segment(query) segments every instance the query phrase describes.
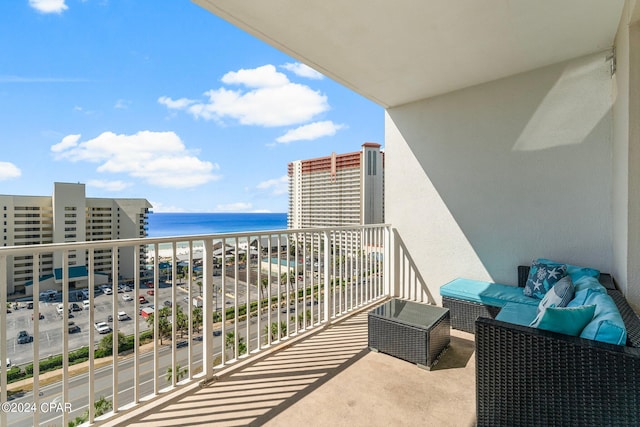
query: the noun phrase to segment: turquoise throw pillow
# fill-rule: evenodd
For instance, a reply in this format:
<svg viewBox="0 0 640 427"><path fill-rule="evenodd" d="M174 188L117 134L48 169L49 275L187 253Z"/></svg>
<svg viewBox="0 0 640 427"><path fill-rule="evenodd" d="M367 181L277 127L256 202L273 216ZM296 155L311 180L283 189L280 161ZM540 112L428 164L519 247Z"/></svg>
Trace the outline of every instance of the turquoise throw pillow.
<svg viewBox="0 0 640 427"><path fill-rule="evenodd" d="M561 279L566 275L566 265L550 265L534 261L531 266L528 278L522 293L526 296L541 299L542 299L549 290Z"/></svg>
<svg viewBox="0 0 640 427"><path fill-rule="evenodd" d="M536 317L530 326L545 330L561 333L572 336L578 336L594 316L596 305L589 305L572 308L565 307L561 308L553 307L548 307Z"/></svg>
<svg viewBox="0 0 640 427"><path fill-rule="evenodd" d="M558 281L545 295L538 307L538 313L550 307L566 307L569 302L574 298L574 286L570 276L567 275Z"/></svg>

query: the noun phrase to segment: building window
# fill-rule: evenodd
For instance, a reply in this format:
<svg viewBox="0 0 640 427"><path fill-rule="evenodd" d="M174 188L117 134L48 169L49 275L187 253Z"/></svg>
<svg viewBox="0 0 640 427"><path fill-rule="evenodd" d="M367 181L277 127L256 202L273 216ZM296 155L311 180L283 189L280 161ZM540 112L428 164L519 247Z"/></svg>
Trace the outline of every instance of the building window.
<svg viewBox="0 0 640 427"><path fill-rule="evenodd" d="M375 152L371 152L372 154L372 168L373 172L372 175L376 175L377 173L377 153Z"/></svg>

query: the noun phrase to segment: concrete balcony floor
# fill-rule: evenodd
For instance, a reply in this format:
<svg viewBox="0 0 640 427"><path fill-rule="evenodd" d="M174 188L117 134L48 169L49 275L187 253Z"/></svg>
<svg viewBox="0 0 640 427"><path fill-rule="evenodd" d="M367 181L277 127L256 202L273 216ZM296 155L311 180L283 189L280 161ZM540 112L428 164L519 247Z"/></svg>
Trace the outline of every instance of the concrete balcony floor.
<svg viewBox="0 0 640 427"><path fill-rule="evenodd" d="M415 365L384 354L370 351L367 346L367 309L300 340L236 369L203 388L192 387L161 403L155 403L118 419L114 425L141 426L194 426L199 425L256 426L475 426L475 364L473 335L455 330L451 330L451 344L435 367L430 372Z"/></svg>

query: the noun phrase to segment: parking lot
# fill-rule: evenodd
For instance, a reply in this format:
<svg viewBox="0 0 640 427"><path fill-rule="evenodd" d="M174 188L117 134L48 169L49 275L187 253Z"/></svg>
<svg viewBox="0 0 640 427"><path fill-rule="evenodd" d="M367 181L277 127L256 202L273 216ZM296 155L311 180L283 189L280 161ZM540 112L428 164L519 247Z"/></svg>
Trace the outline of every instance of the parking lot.
<svg viewBox="0 0 640 427"><path fill-rule="evenodd" d="M153 296L148 295L149 287L143 286L141 290L119 293L115 292L111 295L106 295L101 292L96 292L94 299L94 322L107 322L113 328L113 323L109 321L109 315L113 315L113 301L117 301L117 312L123 311L128 315L128 319L118 321L118 330L128 336L134 333L134 321L138 320L140 331L148 330L147 322L138 313L134 313L134 299L143 294L150 302L141 306L148 306L153 303ZM20 331L25 331L33 337L34 328L33 309L28 309L28 302L20 302L17 309L11 307L11 313L7 313L7 356L11 361L11 365L23 365L29 363L33 360L34 342L29 342L20 345L17 338ZM39 310L41 314L38 337L40 358L62 353L63 315L57 309L62 300L62 294L58 293L51 300L39 303ZM89 321L89 310L83 308L83 297L81 291L70 291L69 300L69 308L75 302L80 310L70 312L68 320L74 324L65 325L68 329L69 351L89 344L89 330L94 327ZM163 302L171 299L171 285L162 283L160 288L153 290L158 292L159 305L162 306ZM188 302L183 301L184 292L179 289L178 300L185 310ZM99 342L104 336L94 331L94 343ZM125 293L133 298L129 302L123 299Z"/></svg>
<svg viewBox="0 0 640 427"><path fill-rule="evenodd" d="M69 308L75 302L80 309L69 314L69 320L73 325L63 325L63 315L56 310L62 299L62 294L58 292L46 301L38 303L41 315L38 338L40 359L62 353L62 343L63 327L73 328L74 333L68 333L69 351L89 345L89 329L95 326L89 322L89 310L83 307L84 297L81 290L74 290L69 292ZM172 301L172 287L170 282L161 282L158 287L149 288L144 280L139 290L119 293L115 288L110 296L100 291L95 291L94 302L94 322L106 322L113 328L113 324L108 317L113 314L113 301L117 303L117 312L124 311L130 319L118 321L118 330L126 335L131 335L134 331L134 321L138 321L141 332L149 329L145 320L139 313L135 313L134 299L142 295L149 301L139 307L148 307L154 304L154 293L158 293L158 307L162 309L165 301ZM27 302L21 302L18 309L11 309L11 313L7 313L7 356L13 365L23 365L33 362L34 340L20 345L17 338L20 331L25 331L33 337L35 319L32 319L33 309L27 308ZM214 287L218 292L214 300L214 309L221 310L234 304L233 286L229 277L227 287L222 295L221 276L214 276ZM188 286L176 288L176 302L185 312L191 305L187 298ZM244 281L240 284L238 298L242 301L245 297ZM256 287L251 285L251 299L256 300L258 293ZM104 336L94 331L94 344L99 342ZM201 289L194 283L193 296L200 295ZM273 291L275 295L277 285L274 280ZM128 295L132 298L126 301L123 295Z"/></svg>

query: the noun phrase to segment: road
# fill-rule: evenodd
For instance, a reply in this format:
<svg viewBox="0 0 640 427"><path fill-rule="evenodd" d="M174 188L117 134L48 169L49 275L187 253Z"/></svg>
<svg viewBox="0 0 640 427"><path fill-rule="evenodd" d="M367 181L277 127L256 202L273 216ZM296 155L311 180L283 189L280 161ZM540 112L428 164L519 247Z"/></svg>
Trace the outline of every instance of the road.
<svg viewBox="0 0 640 427"><path fill-rule="evenodd" d="M89 378L87 373L72 377L69 381L69 398L67 402L62 401L62 386L60 382L46 386L41 388L40 404L44 403L46 407L53 402L70 404L71 411L68 415L68 422L81 415L88 409ZM134 391L134 385L133 356L119 362L118 367L118 403L120 407L133 401ZM142 354L140 358L139 375L140 386L139 393L141 397L152 394L154 390L154 355L152 350ZM95 400L104 397L112 401L112 381L113 369L112 364L95 370L93 380ZM167 368L171 366L171 346L165 345L159 349L159 369L157 379L160 389L171 385L166 379ZM8 425L19 427L33 426L33 417L31 413L25 414L10 413L7 417ZM40 424L51 425L62 425L62 413L54 410L50 412L40 411ZM199 367L202 363L202 342L194 339L190 344L192 351L193 367ZM188 366L188 347L176 349L176 363L182 367ZM34 403L33 395L29 393L21 397L11 400L11 404L24 405ZM214 358L220 356L221 349L224 344L224 336L215 336L214 345ZM252 319L250 323L250 331L252 338L250 344L252 349L258 346L255 336L257 325L256 319ZM239 335L246 340L246 322L238 322ZM277 310L273 310L271 315L274 322L277 318ZM263 325L267 324L267 313L262 316ZM232 324L227 331L233 330Z"/></svg>

